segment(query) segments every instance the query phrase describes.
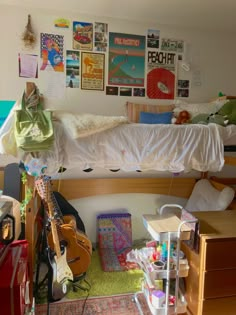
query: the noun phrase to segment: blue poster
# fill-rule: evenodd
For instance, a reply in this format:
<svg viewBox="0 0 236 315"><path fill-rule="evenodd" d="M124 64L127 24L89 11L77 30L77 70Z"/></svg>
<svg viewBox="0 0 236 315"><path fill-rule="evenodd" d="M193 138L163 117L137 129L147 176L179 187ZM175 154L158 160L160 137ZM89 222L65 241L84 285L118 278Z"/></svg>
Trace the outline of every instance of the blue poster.
<svg viewBox="0 0 236 315"><path fill-rule="evenodd" d="M146 38L145 36L116 33L111 32L109 35L109 55L108 78L108 85L133 86L137 86L144 87L145 65L145 48Z"/></svg>

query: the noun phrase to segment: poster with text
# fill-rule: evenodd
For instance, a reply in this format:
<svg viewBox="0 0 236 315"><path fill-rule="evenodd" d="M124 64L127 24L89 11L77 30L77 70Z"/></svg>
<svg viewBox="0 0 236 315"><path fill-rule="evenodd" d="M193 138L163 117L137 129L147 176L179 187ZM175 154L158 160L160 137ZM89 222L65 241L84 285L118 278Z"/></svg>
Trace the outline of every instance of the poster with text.
<svg viewBox="0 0 236 315"><path fill-rule="evenodd" d="M180 53L184 53L184 41L182 40L172 39L166 38L162 38L161 45L161 49L162 51L166 51Z"/></svg>
<svg viewBox="0 0 236 315"><path fill-rule="evenodd" d="M80 50L92 50L93 46L93 25L92 23L82 22L78 22L74 21L73 24L73 49Z"/></svg>
<svg viewBox="0 0 236 315"><path fill-rule="evenodd" d="M104 67L105 55L101 53L82 52L81 55L81 89L90 90L98 90L103 91L104 89Z"/></svg>
<svg viewBox="0 0 236 315"><path fill-rule="evenodd" d="M146 37L144 36L116 33L109 33L109 54L108 77L108 85L131 86L144 86L145 64L145 49Z"/></svg>
<svg viewBox="0 0 236 315"><path fill-rule="evenodd" d="M163 52L159 51L148 51L147 65L148 69L147 80L147 96L152 99L174 99L175 95L175 74L176 68L175 63L176 65L176 53Z"/></svg>
<svg viewBox="0 0 236 315"><path fill-rule="evenodd" d="M68 50L66 52L66 87L75 88L79 88L80 82L79 78L80 70L80 51Z"/></svg>
<svg viewBox="0 0 236 315"><path fill-rule="evenodd" d="M64 72L63 48L64 44L64 36L60 35L41 33L41 65L40 70L46 70L48 71L53 70L59 72Z"/></svg>

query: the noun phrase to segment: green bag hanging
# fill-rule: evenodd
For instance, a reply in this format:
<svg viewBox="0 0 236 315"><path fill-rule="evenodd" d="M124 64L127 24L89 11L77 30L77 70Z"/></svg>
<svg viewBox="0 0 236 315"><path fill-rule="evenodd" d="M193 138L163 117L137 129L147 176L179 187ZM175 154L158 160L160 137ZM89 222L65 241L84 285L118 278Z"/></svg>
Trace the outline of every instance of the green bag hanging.
<svg viewBox="0 0 236 315"><path fill-rule="evenodd" d="M15 111L15 120L14 131L17 147L27 152L36 152L49 150L53 143L54 139L54 133L52 119L52 112L44 110L39 102L36 109L27 109L25 105L25 99L23 94L21 105L21 109Z"/></svg>

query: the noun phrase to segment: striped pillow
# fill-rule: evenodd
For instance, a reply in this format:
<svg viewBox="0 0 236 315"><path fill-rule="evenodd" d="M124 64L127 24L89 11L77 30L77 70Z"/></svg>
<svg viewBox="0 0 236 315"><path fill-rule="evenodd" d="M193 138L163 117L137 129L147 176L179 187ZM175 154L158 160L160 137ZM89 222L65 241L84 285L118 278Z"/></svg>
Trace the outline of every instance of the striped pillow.
<svg viewBox="0 0 236 315"><path fill-rule="evenodd" d="M140 112L158 113L167 112L171 112L176 107L173 105L157 105L143 104L128 102L126 102L126 114L129 122L132 123L139 123L140 116Z"/></svg>

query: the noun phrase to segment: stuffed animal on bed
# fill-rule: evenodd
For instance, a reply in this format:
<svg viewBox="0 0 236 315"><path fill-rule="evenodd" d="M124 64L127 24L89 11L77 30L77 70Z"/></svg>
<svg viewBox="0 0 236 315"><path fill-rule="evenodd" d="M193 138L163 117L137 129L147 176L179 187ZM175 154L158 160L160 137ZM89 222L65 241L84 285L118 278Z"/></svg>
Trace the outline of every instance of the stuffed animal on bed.
<svg viewBox="0 0 236 315"><path fill-rule="evenodd" d="M191 117L189 112L185 110L184 110L180 112L179 112L178 116L173 118L172 121L173 124L184 124L189 123Z"/></svg>
<svg viewBox="0 0 236 315"><path fill-rule="evenodd" d="M225 120L228 120L228 123L231 124L236 124L236 100L234 99L235 100L230 100L223 105L218 112L218 114L224 116Z"/></svg>
<svg viewBox="0 0 236 315"><path fill-rule="evenodd" d="M199 114L191 119L191 123L194 124L204 124L206 125L210 123L214 123L222 126L226 126L228 124L229 120L226 119L225 116L224 116L217 114Z"/></svg>

